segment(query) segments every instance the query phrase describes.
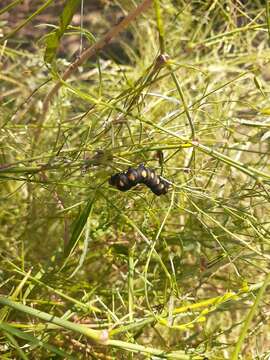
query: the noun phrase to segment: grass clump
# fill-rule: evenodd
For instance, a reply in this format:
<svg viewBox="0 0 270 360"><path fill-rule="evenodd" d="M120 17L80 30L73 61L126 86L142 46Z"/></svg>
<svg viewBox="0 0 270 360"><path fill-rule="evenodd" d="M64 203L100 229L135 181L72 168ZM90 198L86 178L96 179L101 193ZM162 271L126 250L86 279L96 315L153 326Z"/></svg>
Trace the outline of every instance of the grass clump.
<svg viewBox="0 0 270 360"><path fill-rule="evenodd" d="M88 26L80 27L75 21L79 14L59 12L60 20L55 17L52 4L26 11L22 28L16 23L12 31L8 18L3 18L3 40L0 46L1 90L0 240L1 244L0 353L3 358L30 358L157 359L266 359L269 355L268 265L269 261L269 100L269 8L261 1L231 2L155 0L134 20L120 37L111 39L115 47L104 47L66 79L60 77L73 60L69 46L69 38L80 46L80 35L86 48L99 40L112 24L104 18L104 28L96 34L84 6L84 15ZM168 195L157 197L144 187L134 187L126 193L108 185L110 175L144 163L172 182ZM131 12L139 2L116 1L104 7L104 14L125 15ZM51 27L44 27L43 38L24 45L29 36L26 30L34 18L39 26L45 23L59 30L50 36ZM44 115L44 101L55 84L60 81L59 91L50 98L48 110ZM44 48L56 37L49 63L44 61ZM3 10L0 15L16 10L19 3L15 2ZM125 54L125 62L120 63L115 48ZM66 0L64 10L68 11L70 2ZM43 13L46 21L38 16Z"/></svg>

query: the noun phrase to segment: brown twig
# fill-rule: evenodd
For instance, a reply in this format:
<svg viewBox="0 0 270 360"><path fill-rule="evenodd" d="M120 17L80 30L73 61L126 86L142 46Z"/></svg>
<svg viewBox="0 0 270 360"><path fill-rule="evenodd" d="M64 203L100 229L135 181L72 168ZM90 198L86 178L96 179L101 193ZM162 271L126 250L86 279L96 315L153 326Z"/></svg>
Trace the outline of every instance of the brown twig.
<svg viewBox="0 0 270 360"><path fill-rule="evenodd" d="M78 68L81 65L88 59L92 57L98 53L102 49L112 41L112 39L119 35L134 19L149 8L153 0L144 0L141 4L126 16L122 21L107 32L104 37L94 44L85 50L76 61L71 64L64 73L60 79L65 80L69 78L71 74L75 72ZM62 81L58 81L55 85L47 95L44 100L43 107L43 113L42 120L40 126L41 127L43 121L49 108L50 102L54 96L58 91L62 85Z"/></svg>

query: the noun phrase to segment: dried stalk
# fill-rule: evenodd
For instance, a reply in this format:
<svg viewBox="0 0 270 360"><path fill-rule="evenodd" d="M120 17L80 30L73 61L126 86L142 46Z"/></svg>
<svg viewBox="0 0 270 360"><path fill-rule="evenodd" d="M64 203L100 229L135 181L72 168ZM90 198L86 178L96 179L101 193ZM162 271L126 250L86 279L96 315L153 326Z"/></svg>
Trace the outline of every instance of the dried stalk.
<svg viewBox="0 0 270 360"><path fill-rule="evenodd" d="M73 73L87 60L95 55L107 45L117 36L137 17L148 9L152 3L152 0L144 0L140 5L131 12L118 24L110 30L107 33L102 39L85 50L76 61L71 64L64 73L60 79L64 80L68 79L71 75ZM43 115L40 126L41 126L44 119L49 108L49 104L54 96L58 91L62 84L59 80L47 95L44 100L43 107Z"/></svg>

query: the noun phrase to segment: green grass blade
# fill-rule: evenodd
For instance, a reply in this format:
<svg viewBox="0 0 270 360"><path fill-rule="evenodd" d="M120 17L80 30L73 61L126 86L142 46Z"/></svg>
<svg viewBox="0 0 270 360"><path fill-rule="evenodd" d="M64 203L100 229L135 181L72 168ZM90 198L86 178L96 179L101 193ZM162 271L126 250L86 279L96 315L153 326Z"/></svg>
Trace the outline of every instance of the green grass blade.
<svg viewBox="0 0 270 360"><path fill-rule="evenodd" d="M262 287L259 290L253 305L250 310L248 314L241 330L239 338L236 344L236 346L231 358L231 360L238 360L239 355L246 336L250 327L253 317L254 317L257 310L261 301L262 301L264 293L266 289L270 282L270 272L266 277Z"/></svg>
<svg viewBox="0 0 270 360"><path fill-rule="evenodd" d="M64 253L64 257L67 259L75 248L79 241L83 231L88 218L93 208L94 203L95 199L95 195L90 199L89 199L85 207L75 220L72 227L72 234L70 239L65 249Z"/></svg>
<svg viewBox="0 0 270 360"><path fill-rule="evenodd" d="M6 328L1 326L2 325L0 322L0 329L2 328L3 332L4 330L5 335L13 346L14 346L19 355L21 359L25 360L29 360L29 359L25 353L20 347L16 340L13 336Z"/></svg>
<svg viewBox="0 0 270 360"><path fill-rule="evenodd" d="M160 4L159 0L154 0L154 3L156 15L157 26L159 34L159 40L160 50L161 54L165 53L165 43L164 34L165 36L163 21L161 13Z"/></svg>
<svg viewBox="0 0 270 360"><path fill-rule="evenodd" d="M56 56L57 50L59 46L61 38L66 30L72 19L74 14L78 7L80 3L80 0L67 0L65 4L64 9L60 17L59 26L59 28L47 36L46 41L46 48L45 52L44 59L47 64L52 64Z"/></svg>
<svg viewBox="0 0 270 360"><path fill-rule="evenodd" d="M34 336L19 329L9 324L3 322L1 323L0 324L0 329L14 336L27 341L28 342L33 346L38 346L42 347L47 350L64 358L66 358L70 360L74 360L75 358L64 351L35 337Z"/></svg>
<svg viewBox="0 0 270 360"><path fill-rule="evenodd" d="M269 37L268 42L270 45L270 9L269 0L266 0L266 18L267 22L268 36Z"/></svg>
<svg viewBox="0 0 270 360"><path fill-rule="evenodd" d="M37 310L33 308L11 300L8 298L0 297L0 304L11 307L12 308L23 313L36 317L45 321L51 323L60 327L66 329L79 333L97 342L106 343L108 336L108 332L104 330L94 330L90 328L83 325L77 324L50 314Z"/></svg>
<svg viewBox="0 0 270 360"><path fill-rule="evenodd" d="M32 14L20 24L13 30L1 39L1 42L3 42L7 39L13 36L20 30L24 27L30 22L38 15L42 12L54 2L54 0L49 0L47 1L46 1L44 5L43 5Z"/></svg>
<svg viewBox="0 0 270 360"><path fill-rule="evenodd" d="M9 4L1 10L0 11L0 15L5 14L3 13L7 12L17 5L17 4L22 3L23 3L23 0L15 0Z"/></svg>

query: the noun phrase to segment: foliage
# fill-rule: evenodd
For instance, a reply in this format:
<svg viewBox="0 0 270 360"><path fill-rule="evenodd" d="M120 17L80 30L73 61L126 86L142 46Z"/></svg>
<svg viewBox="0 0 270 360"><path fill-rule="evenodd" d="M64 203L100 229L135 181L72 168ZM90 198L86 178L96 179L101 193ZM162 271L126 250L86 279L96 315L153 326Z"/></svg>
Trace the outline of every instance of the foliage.
<svg viewBox="0 0 270 360"><path fill-rule="evenodd" d="M17 1L9 2L0 12L3 35L0 47L1 84L0 181L0 254L1 268L0 353L3 359L85 358L102 359L206 359L267 359L269 355L269 296L267 292L270 242L269 201L270 168L269 163L269 55L269 5L261 1L207 1L155 0L149 10L136 19L122 35L65 81L53 100L45 120L42 111L43 100L64 70L74 59L69 41L74 40L78 50L81 40L86 48L113 26L110 15L128 14L140 1L105 2L102 13L91 17L84 6L85 28L70 20L78 2L63 1L56 20L54 4L48 1L30 8L12 30L8 14L15 14L21 3ZM172 182L168 195L157 197L144 187L137 186L123 193L108 184L108 178L114 173L144 163ZM44 56L49 48L53 69L47 67ZM95 26L94 18L100 16L103 20L101 28ZM58 37L53 47L47 47L50 36ZM127 60L119 62L122 52ZM31 37L26 31L32 25Z"/></svg>

